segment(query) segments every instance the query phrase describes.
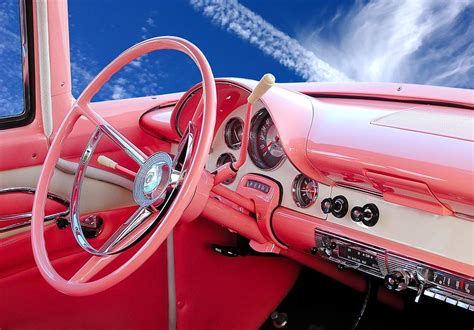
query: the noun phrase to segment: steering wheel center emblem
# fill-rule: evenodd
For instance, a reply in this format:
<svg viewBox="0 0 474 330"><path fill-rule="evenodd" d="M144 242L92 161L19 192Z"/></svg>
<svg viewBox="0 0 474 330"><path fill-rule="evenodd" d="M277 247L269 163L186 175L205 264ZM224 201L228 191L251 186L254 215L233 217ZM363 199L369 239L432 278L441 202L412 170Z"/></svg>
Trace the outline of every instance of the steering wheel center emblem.
<svg viewBox="0 0 474 330"><path fill-rule="evenodd" d="M135 178L133 190L133 196L136 203L141 206L146 207L153 204L164 197L171 180L172 166L172 159L168 154L160 152L150 156L140 168Z"/></svg>

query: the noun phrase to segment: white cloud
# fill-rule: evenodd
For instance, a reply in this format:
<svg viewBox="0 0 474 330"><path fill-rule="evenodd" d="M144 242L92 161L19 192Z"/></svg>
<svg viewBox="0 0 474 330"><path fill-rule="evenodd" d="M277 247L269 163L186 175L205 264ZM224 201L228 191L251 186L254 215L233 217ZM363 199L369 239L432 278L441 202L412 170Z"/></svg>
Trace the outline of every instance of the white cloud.
<svg viewBox="0 0 474 330"><path fill-rule="evenodd" d="M108 100L109 99L120 99L158 94L162 89L158 82L162 81L168 76L164 73L160 72L161 67L159 61L155 59L151 61L147 54L133 61L127 65L107 82L98 93L98 99ZM73 91L73 95L78 96L95 77L99 73L101 69L96 61L83 53L77 45L73 44L71 55L71 71Z"/></svg>
<svg viewBox="0 0 474 330"><path fill-rule="evenodd" d="M293 38L277 29L258 15L240 4L235 0L190 0L193 7L211 19L216 24L254 45L308 81L338 81L352 79L357 81L380 82L404 82L474 88L474 23L474 0L373 0L366 2L356 1L352 9L343 13L339 7L332 17L326 17L323 23L304 28ZM331 37L324 39L322 31Z"/></svg>
<svg viewBox="0 0 474 330"><path fill-rule="evenodd" d="M111 97L113 100L122 99L130 97L130 95L122 85L117 83L117 84L112 85L111 90L112 88L112 93Z"/></svg>
<svg viewBox="0 0 474 330"><path fill-rule="evenodd" d="M344 74L316 56L315 53L302 46L299 42L276 28L261 17L239 3L235 0L191 0L192 6L197 10L202 12L207 16L211 18L214 23L226 29L254 45L283 65L294 71L305 79L312 81L347 81L350 79Z"/></svg>
<svg viewBox="0 0 474 330"><path fill-rule="evenodd" d="M322 26L332 39L324 39L317 32L319 27L310 26L300 31L299 40L307 47L355 80L375 82L383 81L416 83L467 87L474 88L474 48L473 1L454 0L450 1L436 0L373 0L366 3L359 2L341 18L340 12L336 13L332 21L337 23L333 26Z"/></svg>

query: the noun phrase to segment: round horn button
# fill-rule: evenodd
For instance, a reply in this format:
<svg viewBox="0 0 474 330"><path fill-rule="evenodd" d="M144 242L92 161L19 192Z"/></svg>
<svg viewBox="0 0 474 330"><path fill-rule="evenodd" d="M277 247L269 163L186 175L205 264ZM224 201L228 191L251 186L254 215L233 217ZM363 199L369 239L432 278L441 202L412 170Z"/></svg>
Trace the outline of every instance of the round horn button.
<svg viewBox="0 0 474 330"><path fill-rule="evenodd" d="M145 193L146 194L151 194L159 185L161 181L162 176L162 172L159 165L154 165L151 170L149 170L145 177L144 187L143 189Z"/></svg>
<svg viewBox="0 0 474 330"><path fill-rule="evenodd" d="M167 153L159 152L148 158L140 168L134 180L133 195L135 202L139 205L145 207L151 205L166 194L167 189L170 182L172 170L172 159Z"/></svg>

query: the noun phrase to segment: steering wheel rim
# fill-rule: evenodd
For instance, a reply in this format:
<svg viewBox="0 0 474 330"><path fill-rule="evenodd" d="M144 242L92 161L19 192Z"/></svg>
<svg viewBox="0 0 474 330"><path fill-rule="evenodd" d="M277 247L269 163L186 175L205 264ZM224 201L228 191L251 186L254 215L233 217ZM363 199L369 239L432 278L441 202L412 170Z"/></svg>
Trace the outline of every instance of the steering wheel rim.
<svg viewBox="0 0 474 330"><path fill-rule="evenodd" d="M121 54L98 74L96 78L89 84L73 105L60 126L47 154L38 183L33 205L31 234L34 258L41 274L49 284L59 291L72 296L85 296L103 291L122 281L136 270L159 248L181 217L193 198L207 160L208 152L211 146L216 120L216 106L217 102L216 89L213 73L206 58L200 50L190 42L178 37L157 37L142 42L133 46ZM200 131L196 145L189 161L189 166L176 197L157 227L147 240L134 255L117 269L103 277L90 282L85 282L90 279L114 259L114 255L102 256L92 256L86 263L71 279L67 280L57 273L50 261L47 253L44 236L44 210L50 181L53 175L55 166L59 158L62 143L72 130L76 122L81 116L85 116L97 127L108 124L104 119L89 107L90 101L94 96L111 77L126 65L137 58L145 54L161 49L176 50L186 54L193 60L202 74L203 94L199 107L202 107L202 119ZM136 146L137 152L146 157ZM126 143L132 144L122 136Z"/></svg>

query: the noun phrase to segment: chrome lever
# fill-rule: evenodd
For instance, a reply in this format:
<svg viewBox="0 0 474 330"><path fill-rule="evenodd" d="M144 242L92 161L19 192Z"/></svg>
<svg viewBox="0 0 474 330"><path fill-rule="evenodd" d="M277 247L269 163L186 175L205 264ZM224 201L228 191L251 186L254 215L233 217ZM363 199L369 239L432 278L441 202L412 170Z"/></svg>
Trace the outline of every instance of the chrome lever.
<svg viewBox="0 0 474 330"><path fill-rule="evenodd" d="M0 215L0 222L7 222L25 220L23 221L14 223L4 227L0 227L0 234L3 233L29 226L31 225L32 212L27 212L23 213L9 215ZM48 199L63 205L67 210L53 214L45 216L44 220L45 222L54 221L65 218L69 215L69 201L59 196L52 193L48 193L47 197ZM17 193L23 193L33 195L35 194L36 190L35 188L27 187L14 187L8 188L0 189L0 194Z"/></svg>
<svg viewBox="0 0 474 330"><path fill-rule="evenodd" d="M421 296L422 296L425 289L425 283L423 282L421 282L418 288L416 296L414 301L416 302L414 303L419 303Z"/></svg>

